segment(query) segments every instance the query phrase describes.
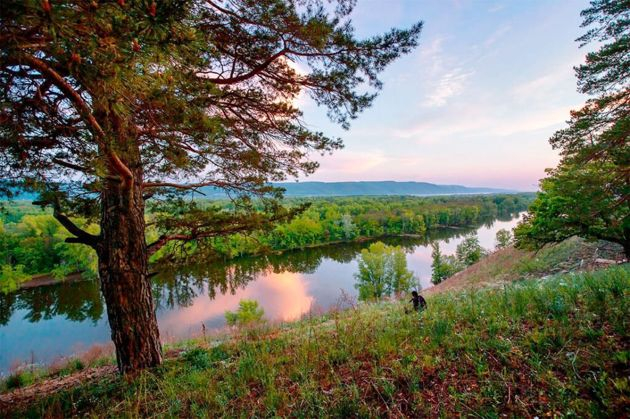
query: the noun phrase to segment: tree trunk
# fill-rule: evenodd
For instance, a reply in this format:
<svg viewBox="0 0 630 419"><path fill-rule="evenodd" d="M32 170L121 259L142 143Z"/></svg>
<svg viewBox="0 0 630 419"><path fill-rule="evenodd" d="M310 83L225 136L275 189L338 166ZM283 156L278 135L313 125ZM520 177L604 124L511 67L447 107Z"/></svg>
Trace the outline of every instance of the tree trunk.
<svg viewBox="0 0 630 419"><path fill-rule="evenodd" d="M101 288L106 304L112 339L115 344L118 367L121 373L125 373L158 365L163 361L157 321L148 273L148 256L145 238L144 204L141 185L142 173L140 167L130 168L134 174L134 182L126 187L114 182L110 183L102 193L101 226L102 239L97 250Z"/></svg>

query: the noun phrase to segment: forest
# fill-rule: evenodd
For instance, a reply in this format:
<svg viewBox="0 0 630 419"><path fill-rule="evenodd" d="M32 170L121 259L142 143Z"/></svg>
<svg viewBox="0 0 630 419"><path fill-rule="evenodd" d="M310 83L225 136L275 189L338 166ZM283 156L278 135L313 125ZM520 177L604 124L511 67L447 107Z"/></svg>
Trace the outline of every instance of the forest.
<svg viewBox="0 0 630 419"><path fill-rule="evenodd" d="M162 260L185 262L201 258L228 259L243 256L343 242L349 242L388 236L414 235L423 236L429 231L441 228L453 228L470 227L487 220L524 211L533 199L534 194L490 195L429 197L380 197L296 198L288 200L290 205L298 207L308 204L308 208L289 222L281 223L270 230L262 230L213 238L201 247L191 242L185 247L166 246L153 256L152 261L157 264ZM55 219L49 210L42 210L25 201L16 201L7 204L0 221L0 257L2 276L0 283L8 290L14 288L16 283L38 274L50 274L59 279L73 272L83 272L86 277L95 277L96 254L86 246L74 246L64 241L70 235ZM224 211L230 211L231 203L227 201L201 201L200 205L217 207ZM146 236L156 238L160 232L155 227L149 227ZM95 234L99 231L97 226L83 222L84 228ZM155 215L148 212L146 216L148 226Z"/></svg>

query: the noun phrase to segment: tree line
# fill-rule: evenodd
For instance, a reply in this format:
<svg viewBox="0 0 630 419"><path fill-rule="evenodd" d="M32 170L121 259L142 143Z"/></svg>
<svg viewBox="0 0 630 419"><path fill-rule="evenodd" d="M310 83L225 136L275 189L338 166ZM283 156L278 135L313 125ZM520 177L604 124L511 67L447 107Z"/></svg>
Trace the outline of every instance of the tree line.
<svg viewBox="0 0 630 419"><path fill-rule="evenodd" d="M289 250L338 242L346 242L386 236L413 235L424 235L427 231L443 227L469 227L486 220L523 211L533 197L526 194L513 195L494 195L435 197L378 197L320 198L312 200L308 208L289 222L280 223L271 230L260 230L249 234L241 233L212 239L209 246L202 249L191 244L185 250L175 246L167 246L153 257L153 261L159 263L161 257L171 262L183 254L183 260L189 262L205 258L226 259L275 251ZM60 279L70 273L80 271L87 275L96 275L96 255L90 247L73 246L64 240L71 235L56 221L50 211L45 211L20 203L8 207L0 222L0 264L2 271L1 283L6 290L14 289L18 282L35 274L50 273ZM149 212L146 217L149 226L147 235L157 237L159 232L150 224L155 215ZM94 234L98 234L98 226L79 219L77 223ZM230 202L208 202L202 204L218 206L224 211L230 211ZM289 200L293 206L302 206L307 201L300 199Z"/></svg>

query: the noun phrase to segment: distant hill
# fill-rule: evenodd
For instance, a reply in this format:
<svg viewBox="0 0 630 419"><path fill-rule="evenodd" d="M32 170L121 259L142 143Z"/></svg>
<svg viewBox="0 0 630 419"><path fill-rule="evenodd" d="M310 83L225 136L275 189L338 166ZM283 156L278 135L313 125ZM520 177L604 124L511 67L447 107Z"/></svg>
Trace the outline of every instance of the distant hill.
<svg viewBox="0 0 630 419"><path fill-rule="evenodd" d="M517 191L511 190L481 187L467 187L459 185L440 185L423 182L370 181L344 182L306 182L273 183L276 186L286 189L285 196L290 197L314 197L337 196L378 195L407 195L420 196L468 194L513 193ZM207 198L219 198L225 195L220 189L211 187L200 188Z"/></svg>
<svg viewBox="0 0 630 419"><path fill-rule="evenodd" d="M301 182L274 183L274 186L285 188L285 197L315 197L338 196L354 196L399 195L420 196L443 195L470 194L513 193L518 191L483 187L467 187L459 185L440 185L424 182L371 181L341 182L316 182L308 181ZM218 199L226 197L222 189L211 187L204 187L199 190L206 195L202 198ZM18 200L33 200L37 198L37 194L21 192L14 198Z"/></svg>

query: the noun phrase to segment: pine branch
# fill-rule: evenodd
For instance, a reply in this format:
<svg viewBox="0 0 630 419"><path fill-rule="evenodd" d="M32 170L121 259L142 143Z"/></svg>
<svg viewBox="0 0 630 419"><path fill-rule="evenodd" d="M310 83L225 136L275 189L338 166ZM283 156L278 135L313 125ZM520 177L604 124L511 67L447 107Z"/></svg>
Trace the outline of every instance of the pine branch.
<svg viewBox="0 0 630 419"><path fill-rule="evenodd" d="M257 75L263 71L274 61L284 55L289 51L286 48L279 51L271 56L261 64L256 67L249 72L235 77L225 78L220 78L206 79L215 84L222 85L229 85L239 83L247 80Z"/></svg>
<svg viewBox="0 0 630 419"><path fill-rule="evenodd" d="M129 187L133 179L133 175L127 166L123 163L115 152L107 147L103 140L106 136L103 130L88 106L80 95L64 78L51 67L43 61L30 55L25 55L21 57L28 65L37 70L49 80L68 97L83 116L91 128L98 142L107 152L108 157L114 170L119 173L123 180L123 187Z"/></svg>
<svg viewBox="0 0 630 419"><path fill-rule="evenodd" d="M100 237L89 233L79 227L73 222L72 222L68 216L62 213L58 202L54 201L33 201L32 204L39 206L47 206L49 205L53 207L53 216L65 229L76 237L65 238L67 243L76 243L85 244L95 249L100 240Z"/></svg>

